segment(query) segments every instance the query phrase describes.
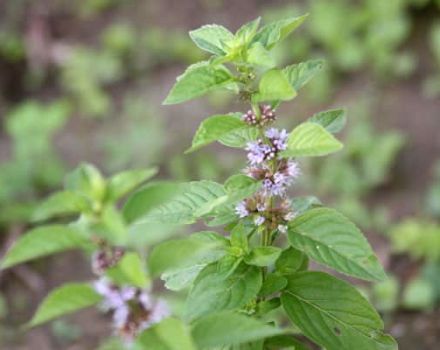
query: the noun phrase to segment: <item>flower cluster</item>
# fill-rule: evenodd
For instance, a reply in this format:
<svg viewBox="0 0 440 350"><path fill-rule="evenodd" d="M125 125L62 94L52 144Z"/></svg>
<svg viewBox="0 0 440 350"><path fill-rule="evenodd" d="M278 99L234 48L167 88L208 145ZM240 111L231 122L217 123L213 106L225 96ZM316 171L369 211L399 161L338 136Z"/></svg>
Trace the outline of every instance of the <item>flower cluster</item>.
<svg viewBox="0 0 440 350"><path fill-rule="evenodd" d="M94 283L94 287L97 293L103 297L103 301L101 304L102 309L107 312L111 312L113 316L113 325L115 332L129 342L138 334L152 325L159 322L166 317L170 315L170 311L166 303L161 300L154 300L148 292L131 286L118 286L112 283L106 278L102 278Z"/></svg>
<svg viewBox="0 0 440 350"><path fill-rule="evenodd" d="M258 126L263 127L268 125L276 120L276 116L274 111L270 105L262 105L259 107L260 111L260 115L258 118L257 116L252 110L248 110L245 114L242 115L242 120L251 126Z"/></svg>
<svg viewBox="0 0 440 350"><path fill-rule="evenodd" d="M245 174L253 178L262 182L262 188L256 195L241 202L236 207L236 213L241 218L252 216L255 224L259 226L265 223L272 226L282 232L286 231L286 223L293 218L294 214L290 208L290 203L286 198L287 188L294 183L295 179L299 176L300 172L298 164L294 161L279 157L279 153L287 148L287 141L288 135L285 129L281 130L274 128L270 128L264 133L264 137L253 142L249 142L246 148L249 165L245 170ZM281 203L277 204L276 198L280 198Z"/></svg>

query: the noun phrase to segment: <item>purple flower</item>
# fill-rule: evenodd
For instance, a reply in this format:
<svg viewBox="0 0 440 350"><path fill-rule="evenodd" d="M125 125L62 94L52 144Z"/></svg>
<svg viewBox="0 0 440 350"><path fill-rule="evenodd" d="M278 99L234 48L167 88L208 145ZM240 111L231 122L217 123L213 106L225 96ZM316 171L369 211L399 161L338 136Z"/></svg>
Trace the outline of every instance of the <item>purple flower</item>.
<svg viewBox="0 0 440 350"><path fill-rule="evenodd" d="M287 141L288 135L286 130L284 129L280 130L275 128L271 128L266 131L265 136L270 139L272 145L276 152L287 149Z"/></svg>
<svg viewBox="0 0 440 350"><path fill-rule="evenodd" d="M235 211L237 215L241 218L243 218L249 216L249 209L248 211L246 201L240 201L236 206Z"/></svg>
<svg viewBox="0 0 440 350"><path fill-rule="evenodd" d="M258 124L258 121L256 115L252 112L254 111L249 110L244 114L242 115L241 119L249 125L254 126Z"/></svg>
<svg viewBox="0 0 440 350"><path fill-rule="evenodd" d="M246 151L247 150L248 151L248 155L247 155L249 162L253 165L260 164L264 162L268 157L272 151L270 146L265 144L263 144L261 140L259 140L255 142L251 142L247 143Z"/></svg>
<svg viewBox="0 0 440 350"><path fill-rule="evenodd" d="M254 221L255 225L259 226L263 224L265 222L265 218L263 216L257 215L254 219Z"/></svg>
<svg viewBox="0 0 440 350"><path fill-rule="evenodd" d="M290 160L287 164L286 171L287 175L293 179L297 178L300 174L300 169L297 162Z"/></svg>

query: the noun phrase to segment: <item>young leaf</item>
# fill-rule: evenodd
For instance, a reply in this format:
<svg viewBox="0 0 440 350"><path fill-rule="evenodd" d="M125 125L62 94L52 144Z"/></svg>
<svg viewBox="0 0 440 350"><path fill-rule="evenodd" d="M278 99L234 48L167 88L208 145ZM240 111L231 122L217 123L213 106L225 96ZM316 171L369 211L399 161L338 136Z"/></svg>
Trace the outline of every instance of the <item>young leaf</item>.
<svg viewBox="0 0 440 350"><path fill-rule="evenodd" d="M178 191L180 185L176 183L161 181L147 184L130 196L125 203L122 211L125 220L130 224L147 213L154 208L168 201L175 196Z"/></svg>
<svg viewBox="0 0 440 350"><path fill-rule="evenodd" d="M269 325L260 320L229 311L224 311L202 317L193 324L192 329L192 335L198 347L202 349L236 345L245 343L277 335L283 333L280 329Z"/></svg>
<svg viewBox="0 0 440 350"><path fill-rule="evenodd" d="M312 259L345 274L367 280L378 281L384 280L386 276L377 258L371 248L368 242L357 227L344 216L332 209L326 208L315 208L304 213L296 218L289 224L288 233L289 242L294 247L302 251Z"/></svg>
<svg viewBox="0 0 440 350"><path fill-rule="evenodd" d="M28 324L29 327L33 327L41 324L63 315L69 314L78 310L95 305L101 300L101 296L95 292L93 288L89 284L83 283L68 283L52 291L43 301L38 308L34 316Z"/></svg>
<svg viewBox="0 0 440 350"><path fill-rule="evenodd" d="M151 253L148 260L150 271L154 276L170 269L184 268L203 263L207 264L218 260L226 254L226 250L230 243L222 236L214 232L204 231L193 234L187 238L167 241L156 246Z"/></svg>
<svg viewBox="0 0 440 350"><path fill-rule="evenodd" d="M279 100L284 101L292 99L296 96L296 91L292 87L289 82L285 74L281 70L277 69L272 69L263 74L260 80L259 85L259 91L255 98L255 102L268 101L274 101Z"/></svg>
<svg viewBox="0 0 440 350"><path fill-rule="evenodd" d="M31 230L21 236L18 240L8 251L2 261L1 266L2 269L8 268L17 264L21 263L41 257L71 249L83 247L88 244L88 241L76 230L67 226L59 225L53 225L49 226L42 226Z"/></svg>
<svg viewBox="0 0 440 350"><path fill-rule="evenodd" d="M258 18L245 24L240 28L237 31L235 35L235 40L241 45L245 45L249 44L256 34L261 21L261 17L258 17Z"/></svg>
<svg viewBox="0 0 440 350"><path fill-rule="evenodd" d="M201 49L203 50L219 56L225 55L227 52L227 48L224 44L231 41L234 39L234 35L230 31L224 27L220 25L213 24L211 25L205 25L195 30L189 32L189 34L194 43Z"/></svg>
<svg viewBox="0 0 440 350"><path fill-rule="evenodd" d="M65 181L65 188L70 191L78 193L84 196L96 201L100 201L104 198L106 191L106 182L99 170L94 166L87 163L83 163L77 168L66 176Z"/></svg>
<svg viewBox="0 0 440 350"><path fill-rule="evenodd" d="M284 19L270 23L263 27L255 36L254 41L258 42L268 49L272 48L278 43L284 39L292 32L302 24L309 14L307 14L302 16L293 18Z"/></svg>
<svg viewBox="0 0 440 350"><path fill-rule="evenodd" d="M276 63L273 57L271 56L269 51L259 42L256 42L248 49L247 54L247 61L252 64L267 68L272 68L276 66Z"/></svg>
<svg viewBox="0 0 440 350"><path fill-rule="evenodd" d="M344 127L346 123L347 118L346 117L346 111L343 109L333 109L314 114L308 121L313 122L319 124L325 128L328 132L333 133L337 133L341 131Z"/></svg>
<svg viewBox="0 0 440 350"><path fill-rule="evenodd" d="M306 84L309 80L313 78L314 75L322 69L324 62L323 60L312 60L303 62L289 66L283 69L284 74L292 87L297 91Z"/></svg>
<svg viewBox="0 0 440 350"><path fill-rule="evenodd" d="M335 137L318 124L310 122L305 122L296 127L289 135L287 150L282 153L286 156L291 157L320 156L329 154L339 150L344 146Z"/></svg>
<svg viewBox="0 0 440 350"><path fill-rule="evenodd" d="M174 318L168 318L141 333L136 342L139 346L139 349L170 350L197 350L188 328L182 321Z"/></svg>
<svg viewBox="0 0 440 350"><path fill-rule="evenodd" d="M191 148L184 153L192 152L204 146L220 139L230 133L234 130L240 129L247 128L247 125L239 118L241 114L235 113L237 114L222 115L218 115L212 116L204 120L199 127L193 139Z"/></svg>
<svg viewBox="0 0 440 350"><path fill-rule="evenodd" d="M179 103L199 97L213 90L223 88L234 82L233 76L231 74L224 66L215 66L211 65L207 62L200 62L189 67L182 75L178 77L176 82L169 94L163 103L166 105Z"/></svg>
<svg viewBox="0 0 440 350"><path fill-rule="evenodd" d="M199 210L202 213L201 209L207 208L217 201L221 196L224 201L226 193L222 185L212 181L200 181L181 184L180 188L170 200L158 207L152 210L135 224L149 223L180 224L190 224L195 222L198 216L196 215Z"/></svg>
<svg viewBox="0 0 440 350"><path fill-rule="evenodd" d="M288 277L288 285L281 297L282 304L292 322L299 327L304 334L318 344L329 350L397 350L397 345L391 337L382 333L384 327L379 315L363 296L351 285L323 272L301 272Z"/></svg>
<svg viewBox="0 0 440 350"><path fill-rule="evenodd" d="M230 274L226 278L224 273L218 271L218 265L215 263L206 267L197 277L187 299L185 311L185 317L188 319L195 319L201 316L218 311L227 310L233 310L242 307L255 298L262 285L262 278L260 270L257 267L241 264Z"/></svg>
<svg viewBox="0 0 440 350"><path fill-rule="evenodd" d="M91 206L89 200L84 196L78 193L70 191L62 191L56 193L52 195L46 200L39 205L36 209L33 215L33 221L42 221L57 216L62 216L67 215L78 214L84 211L90 210Z"/></svg>
<svg viewBox="0 0 440 350"><path fill-rule="evenodd" d="M145 181L157 174L158 168L149 168L151 169L139 170L131 170L122 172L110 178L108 183L107 196L108 200L113 201L119 199L133 190Z"/></svg>
<svg viewBox="0 0 440 350"><path fill-rule="evenodd" d="M255 247L244 259L247 264L252 265L263 267L272 265L277 260L281 253L281 249L277 247L268 246L266 247Z"/></svg>
<svg viewBox="0 0 440 350"><path fill-rule="evenodd" d="M135 286L139 288L146 288L150 282L146 275L146 271L144 267L144 263L138 254L134 252L129 252L124 254L124 255L117 265L111 268L106 271L106 275L110 277L112 281L113 281L120 285L131 285Z"/></svg>

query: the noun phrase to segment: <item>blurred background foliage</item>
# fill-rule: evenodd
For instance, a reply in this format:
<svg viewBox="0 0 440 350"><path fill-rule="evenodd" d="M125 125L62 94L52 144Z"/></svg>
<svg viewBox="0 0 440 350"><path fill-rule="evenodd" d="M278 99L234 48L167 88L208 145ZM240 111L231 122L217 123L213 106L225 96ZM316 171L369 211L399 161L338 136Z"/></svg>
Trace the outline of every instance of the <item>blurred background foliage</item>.
<svg viewBox="0 0 440 350"><path fill-rule="evenodd" d="M243 113L243 105L224 94L211 95L209 103L193 102L184 106L162 108L161 102L177 74L186 65L204 57L192 43L186 32L205 23L216 22L234 30L242 23L260 15L267 21L308 12L311 16L300 30L275 50L280 65L318 57L326 60L325 69L293 103L277 112L286 128L322 109L346 105L349 123L343 136L346 146L338 155L301 164L304 173L296 191L317 195L326 203L336 206L370 233L369 238L392 277L387 282L365 289L366 293L388 317L388 328L400 340L402 349L434 349L439 342L440 262L440 28L440 0L304 0L300 1L154 0L6 0L0 2L0 220L2 255L13 239L32 224L29 220L34 210L48 193L61 188L64 175L82 161L95 162L107 175L124 169L159 165L159 177L181 180L200 179L224 180L231 171L241 168L244 154L224 152L220 146L184 157L194 129L205 116L226 110L227 103ZM68 255L60 261L45 261L0 273L0 342L5 349L39 348L46 349L93 349L100 334L108 331L96 315L87 315L80 327L72 327L69 317L43 330L35 330L24 336L16 328L30 315L38 298L49 288L62 282L68 274L80 279L89 275L76 266L78 257ZM417 310L409 315L405 310Z"/></svg>

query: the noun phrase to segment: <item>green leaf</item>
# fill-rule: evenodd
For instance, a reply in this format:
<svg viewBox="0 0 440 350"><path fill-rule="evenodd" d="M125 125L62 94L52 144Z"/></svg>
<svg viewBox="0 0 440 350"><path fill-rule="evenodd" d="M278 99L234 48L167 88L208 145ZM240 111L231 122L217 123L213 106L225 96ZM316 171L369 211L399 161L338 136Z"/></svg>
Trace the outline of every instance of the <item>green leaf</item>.
<svg viewBox="0 0 440 350"><path fill-rule="evenodd" d="M182 75L178 77L176 82L169 94L163 103L166 105L175 104L179 103L199 97L211 91L225 87L234 82L233 76L231 74L224 66L213 66L206 62L200 62L189 67Z"/></svg>
<svg viewBox="0 0 440 350"><path fill-rule="evenodd" d="M275 264L277 272L283 275L287 275L292 274L299 271L307 269L308 265L308 259L306 255L300 251L292 247L289 247L281 253Z"/></svg>
<svg viewBox="0 0 440 350"><path fill-rule="evenodd" d="M291 206L295 213L298 214L302 214L302 213L315 207L322 206L322 204L318 198L314 196L302 196L298 197L294 197L292 200L292 204Z"/></svg>
<svg viewBox="0 0 440 350"><path fill-rule="evenodd" d="M289 66L283 69L284 74L292 87L297 91L307 83L317 73L323 68L324 60L311 60L309 61L303 62Z"/></svg>
<svg viewBox="0 0 440 350"><path fill-rule="evenodd" d="M306 346L291 335L280 335L273 337L266 340L265 345L268 349L269 350L289 349L296 350L310 350L310 348Z"/></svg>
<svg viewBox="0 0 440 350"><path fill-rule="evenodd" d="M277 69L271 69L263 74L260 80L259 85L259 92L255 96L255 102L266 101L272 101L279 100L284 101L292 99L296 96L296 91L292 87L289 82L285 74L281 70Z"/></svg>
<svg viewBox="0 0 440 350"><path fill-rule="evenodd" d="M143 262L138 254L134 252L126 252L117 265L111 268L106 271L106 275L110 277L112 281L113 281L120 285L132 285L141 288L146 288L149 284L149 280L147 277Z"/></svg>
<svg viewBox="0 0 440 350"><path fill-rule="evenodd" d="M344 127L346 123L347 118L346 117L346 113L345 109L333 109L314 114L308 121L313 122L319 124L325 128L328 132L333 133L337 133L341 131Z"/></svg>
<svg viewBox="0 0 440 350"><path fill-rule="evenodd" d="M148 223L181 224L190 224L195 222L198 217L196 214L202 214L206 208L211 207L221 197L222 201L226 199L226 193L222 185L212 181L199 181L186 183L181 185L175 196L165 203L149 212L146 216L139 220L136 224Z"/></svg>
<svg viewBox="0 0 440 350"><path fill-rule="evenodd" d="M75 192L69 191L62 191L56 193L52 195L46 200L39 205L33 214L33 221L42 221L57 216L62 216L67 215L78 214L85 211L90 210L91 205L87 198L82 195Z"/></svg>
<svg viewBox="0 0 440 350"><path fill-rule="evenodd" d="M194 43L201 49L210 53L221 56L227 54L227 48L224 44L231 41L234 39L234 35L230 31L224 27L220 25L213 24L211 25L205 25L195 30L189 32L189 34Z"/></svg>
<svg viewBox="0 0 440 350"><path fill-rule="evenodd" d="M146 214L154 208L168 201L176 195L180 185L176 183L162 181L147 184L130 196L125 203L122 211L125 220L129 223L131 223Z"/></svg>
<svg viewBox="0 0 440 350"><path fill-rule="evenodd" d="M133 170L125 171L115 175L116 176L111 177L108 183L108 189L107 198L111 201L117 200L132 191L142 183L157 174L158 168L148 168L150 169Z"/></svg>
<svg viewBox="0 0 440 350"><path fill-rule="evenodd" d="M89 284L83 283L68 283L52 291L43 301L38 308L34 316L28 324L29 327L33 327L41 324L63 315L69 314L84 308L92 306L96 304L101 300L101 296L95 292L93 288Z"/></svg>
<svg viewBox="0 0 440 350"><path fill-rule="evenodd" d="M230 236L230 242L232 247L235 247L240 248L242 254L248 251L248 238L250 234L251 233L255 230L255 226L246 226L243 222L239 222L231 231Z"/></svg>
<svg viewBox="0 0 440 350"><path fill-rule="evenodd" d="M240 114L236 114L222 115L215 115L208 118L203 121L199 127L193 139L191 148L184 153L189 153L194 151L202 147L215 141L219 140L223 137L227 136L232 131L239 129L247 128L248 127L240 118Z"/></svg>
<svg viewBox="0 0 440 350"><path fill-rule="evenodd" d="M100 172L96 167L91 164L84 163L67 175L65 179L65 188L70 191L78 193L95 201L101 201L104 197L106 193L106 182Z"/></svg>
<svg viewBox="0 0 440 350"><path fill-rule="evenodd" d="M190 333L190 329L180 320L173 318L168 318L164 320L143 332L138 338L136 342L143 349L166 350L197 350Z"/></svg>
<svg viewBox="0 0 440 350"><path fill-rule="evenodd" d="M270 53L261 43L257 42L251 46L247 52L247 61L252 64L267 68L272 68L276 66L276 63L274 59L270 54Z"/></svg>
<svg viewBox="0 0 440 350"><path fill-rule="evenodd" d="M194 265L187 267L181 267L164 272L161 276L161 280L165 281L165 287L170 290L175 291L179 291L190 286L194 281L198 275L207 265L206 263L202 263Z"/></svg>
<svg viewBox="0 0 440 350"><path fill-rule="evenodd" d="M202 263L207 264L218 260L225 255L226 250L229 245L228 241L222 236L214 232L205 231L193 234L187 238L167 241L156 246L151 253L148 260L150 271L154 276L170 269L185 268Z"/></svg>
<svg viewBox="0 0 440 350"><path fill-rule="evenodd" d="M235 35L235 40L241 45L245 45L249 44L254 37L258 30L261 21L261 17L259 17L254 20L247 23L238 29Z"/></svg>
<svg viewBox="0 0 440 350"><path fill-rule="evenodd" d="M339 150L344 146L335 137L318 124L310 122L305 122L296 127L289 135L287 150L283 152L283 155L290 157L321 156L329 154Z"/></svg>
<svg viewBox="0 0 440 350"><path fill-rule="evenodd" d="M252 250L244 259L247 264L252 265L263 267L272 265L277 260L281 253L281 249L277 247L269 246L265 247L256 247L252 249Z"/></svg>
<svg viewBox="0 0 440 350"><path fill-rule="evenodd" d="M397 345L391 337L382 333L384 327L379 315L363 296L351 285L323 272L302 272L288 277L288 285L281 297L282 304L292 322L301 329L304 334L315 342L328 350L397 350Z"/></svg>
<svg viewBox="0 0 440 350"><path fill-rule="evenodd" d="M284 277L277 274L271 274L267 275L266 279L264 281L261 289L258 296L265 297L280 291L286 287L287 285L287 279Z"/></svg>
<svg viewBox="0 0 440 350"><path fill-rule="evenodd" d="M380 281L386 278L384 271L368 242L357 227L345 217L333 209L325 208L317 208L308 211L294 219L289 225L288 232L289 241L292 246L302 251L312 259L345 274L363 279Z"/></svg>
<svg viewBox="0 0 440 350"><path fill-rule="evenodd" d="M259 135L259 131L256 127L246 126L245 127L239 128L232 130L228 133L223 135L217 140L222 144L229 147L240 148L244 148L248 142L253 141L257 139Z"/></svg>
<svg viewBox="0 0 440 350"><path fill-rule="evenodd" d="M214 263L207 266L197 277L187 299L185 311L185 317L188 319L194 319L207 314L223 310L230 310L237 309L245 305L255 298L262 285L262 278L261 271L257 267L241 264L230 274L226 278L224 273L218 271L218 264Z"/></svg>
<svg viewBox="0 0 440 350"><path fill-rule="evenodd" d="M216 347L236 345L262 339L282 333L280 329L269 325L260 320L229 311L221 312L202 317L193 324L192 329L192 334L195 341L199 348L212 348Z"/></svg>
<svg viewBox="0 0 440 350"><path fill-rule="evenodd" d="M262 44L266 48L270 49L278 43L284 39L292 32L302 24L309 14L298 17L279 20L268 24L263 27L257 34L253 40Z"/></svg>
<svg viewBox="0 0 440 350"><path fill-rule="evenodd" d="M8 268L17 264L59 252L75 248L79 248L84 246L88 243L86 239L82 237L80 233L72 228L61 225L52 225L50 226L43 226L33 229L22 235L12 247L8 251L2 261L1 266L2 269Z"/></svg>
<svg viewBox="0 0 440 350"><path fill-rule="evenodd" d="M237 174L228 178L225 182L224 187L227 193L229 199L228 202L235 202L251 196L257 191L258 191L261 186L261 182L254 179L246 175L242 174Z"/></svg>

